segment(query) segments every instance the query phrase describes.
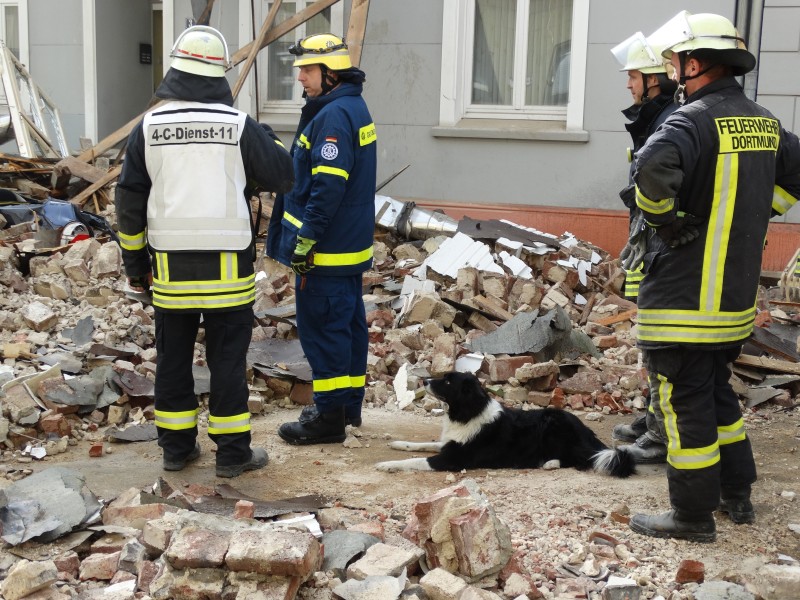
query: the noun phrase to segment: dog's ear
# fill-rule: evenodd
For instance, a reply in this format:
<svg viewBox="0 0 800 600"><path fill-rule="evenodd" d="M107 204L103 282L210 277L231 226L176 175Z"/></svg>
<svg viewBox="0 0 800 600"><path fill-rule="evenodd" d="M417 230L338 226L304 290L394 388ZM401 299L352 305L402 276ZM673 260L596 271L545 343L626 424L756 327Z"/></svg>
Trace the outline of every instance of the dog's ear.
<svg viewBox="0 0 800 600"><path fill-rule="evenodd" d="M479 379L475 375L467 374L462 381L462 393L477 397L481 397L484 393L484 392Z"/></svg>

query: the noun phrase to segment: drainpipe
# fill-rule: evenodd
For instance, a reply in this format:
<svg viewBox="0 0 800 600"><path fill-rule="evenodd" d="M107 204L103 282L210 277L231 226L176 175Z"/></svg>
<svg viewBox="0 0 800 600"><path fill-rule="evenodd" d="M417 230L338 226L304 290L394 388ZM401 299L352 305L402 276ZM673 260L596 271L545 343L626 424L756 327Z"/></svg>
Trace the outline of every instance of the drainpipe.
<svg viewBox="0 0 800 600"><path fill-rule="evenodd" d="M753 101L757 101L758 85L758 75L760 64L760 53L763 22L763 15L765 0L737 0L735 24L739 32L745 40L748 50L755 56L757 60L755 69L743 77L743 86L745 95Z"/></svg>

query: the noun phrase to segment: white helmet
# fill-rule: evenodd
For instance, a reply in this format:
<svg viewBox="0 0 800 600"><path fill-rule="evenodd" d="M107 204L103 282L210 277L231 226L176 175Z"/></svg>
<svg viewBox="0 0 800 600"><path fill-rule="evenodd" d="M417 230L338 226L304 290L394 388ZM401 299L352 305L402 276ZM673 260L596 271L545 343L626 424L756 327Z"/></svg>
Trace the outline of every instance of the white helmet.
<svg viewBox="0 0 800 600"><path fill-rule="evenodd" d="M223 36L219 31L211 27L198 25L186 29L177 39L170 53L172 60L170 67L180 71L210 77L224 77L226 70L231 66L227 45Z"/></svg>
<svg viewBox="0 0 800 600"><path fill-rule="evenodd" d="M744 41L730 20L720 15L708 13L692 14L683 10L655 32L648 39L656 39L665 47L662 53L665 58L670 59L673 53L686 52L690 54L701 51L711 57L714 63L732 66L734 75L743 75L753 69L756 63L755 56L748 51Z"/></svg>
<svg viewBox="0 0 800 600"><path fill-rule="evenodd" d="M644 74L668 73L664 58L659 51L651 46L640 30L624 41L612 48L611 52L622 67L621 71L637 70Z"/></svg>

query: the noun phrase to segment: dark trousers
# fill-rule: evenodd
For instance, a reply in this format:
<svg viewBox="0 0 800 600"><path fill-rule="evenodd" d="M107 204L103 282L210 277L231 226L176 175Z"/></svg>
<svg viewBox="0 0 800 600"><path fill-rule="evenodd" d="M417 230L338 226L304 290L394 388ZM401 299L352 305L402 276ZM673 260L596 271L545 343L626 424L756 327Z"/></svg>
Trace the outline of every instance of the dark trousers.
<svg viewBox="0 0 800 600"><path fill-rule="evenodd" d="M253 313L251 306L241 310L226 312L209 312L202 315L205 332L206 357L210 373L209 413L213 417L228 417L249 414L247 402L249 395L246 378L246 356L252 335ZM155 407L157 411L176 413L195 410L198 406L192 370L195 343L200 324L201 314L156 311L155 318L157 357L157 367L155 383ZM250 459L250 446L251 436L248 423L246 431L209 436L218 446L216 461L218 465L242 464ZM167 456L184 457L194 448L197 432L196 424L192 428L176 430L158 427L158 442Z"/></svg>
<svg viewBox="0 0 800 600"><path fill-rule="evenodd" d="M731 371L729 365L739 354L740 348L721 350L699 350L683 348L643 351L643 357L648 370L651 389L651 400L667 445L667 470L670 499L673 508L689 514L708 515L717 508L721 496L729 498L749 497L751 484L756 480L756 469L750 442L745 433L739 401L730 384Z"/></svg>
<svg viewBox="0 0 800 600"><path fill-rule="evenodd" d="M314 401L319 412L326 413L343 406L347 418L360 417L363 398L369 339L362 293L362 274L347 276L314 276L313 271L303 278L298 277L296 281L296 302L298 335L304 352L312 369L314 396Z"/></svg>

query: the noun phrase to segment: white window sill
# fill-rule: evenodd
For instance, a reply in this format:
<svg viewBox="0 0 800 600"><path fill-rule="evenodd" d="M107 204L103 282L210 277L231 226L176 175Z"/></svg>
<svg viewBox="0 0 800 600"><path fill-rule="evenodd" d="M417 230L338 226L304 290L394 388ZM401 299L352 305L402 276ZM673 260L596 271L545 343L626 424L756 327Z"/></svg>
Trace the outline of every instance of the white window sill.
<svg viewBox="0 0 800 600"><path fill-rule="evenodd" d="M525 120L469 119L463 119L454 126L436 126L431 129L433 137L441 137L491 139L511 139L541 141L573 142L584 143L589 141L589 132L584 130L567 130L564 121L548 120L531 121Z"/></svg>

